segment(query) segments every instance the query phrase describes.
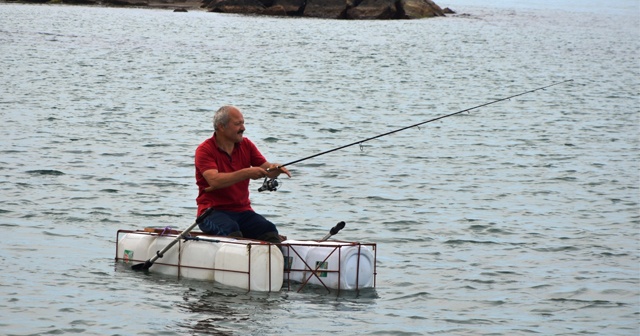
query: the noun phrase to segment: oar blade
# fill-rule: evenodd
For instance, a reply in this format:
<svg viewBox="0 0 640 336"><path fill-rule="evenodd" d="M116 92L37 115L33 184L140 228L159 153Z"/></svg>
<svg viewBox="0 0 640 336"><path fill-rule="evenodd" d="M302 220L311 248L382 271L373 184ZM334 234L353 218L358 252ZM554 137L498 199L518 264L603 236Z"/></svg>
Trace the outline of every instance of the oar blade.
<svg viewBox="0 0 640 336"><path fill-rule="evenodd" d="M147 271L153 264L154 263L149 260L148 260L143 263L138 264L131 266L132 270L137 271Z"/></svg>

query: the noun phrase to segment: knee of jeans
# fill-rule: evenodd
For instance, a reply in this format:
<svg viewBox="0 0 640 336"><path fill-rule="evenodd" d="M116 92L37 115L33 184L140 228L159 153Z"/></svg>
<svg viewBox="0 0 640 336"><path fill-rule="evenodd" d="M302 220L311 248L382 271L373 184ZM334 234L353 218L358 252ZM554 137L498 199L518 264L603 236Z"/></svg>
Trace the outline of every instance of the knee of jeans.
<svg viewBox="0 0 640 336"><path fill-rule="evenodd" d="M242 238L243 236L242 232L238 231L234 231L236 232L232 232L227 235L229 237L231 237Z"/></svg>
<svg viewBox="0 0 640 336"><path fill-rule="evenodd" d="M268 232L262 235L257 238L259 240L266 241L274 244L278 244L281 243L281 240L279 235L277 231L273 232L272 230L272 232Z"/></svg>
<svg viewBox="0 0 640 336"><path fill-rule="evenodd" d="M278 233L278 229L277 229L276 225L270 222L267 223L269 223L265 228L266 231L269 232L275 232L276 234Z"/></svg>
<svg viewBox="0 0 640 336"><path fill-rule="evenodd" d="M199 227L202 232L208 234L215 234L215 227L212 227L210 224L203 221L204 222L199 223Z"/></svg>
<svg viewBox="0 0 640 336"><path fill-rule="evenodd" d="M203 222L199 224L200 229L207 234L223 236L227 236L232 233L239 231L239 227L236 223L228 222L222 222L218 223L208 218L203 221Z"/></svg>

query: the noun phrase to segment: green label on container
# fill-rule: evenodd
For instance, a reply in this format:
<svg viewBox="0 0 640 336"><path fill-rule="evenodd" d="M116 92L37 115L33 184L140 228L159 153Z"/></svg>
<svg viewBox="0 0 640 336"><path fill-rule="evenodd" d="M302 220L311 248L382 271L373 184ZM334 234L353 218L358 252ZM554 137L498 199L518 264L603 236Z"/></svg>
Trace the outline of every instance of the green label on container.
<svg viewBox="0 0 640 336"><path fill-rule="evenodd" d="M124 262L128 262L132 260L133 258L134 252L131 250L124 250L124 254L123 256Z"/></svg>
<svg viewBox="0 0 640 336"><path fill-rule="evenodd" d="M328 262L324 262L316 261L316 266L315 268L316 270L321 269L328 269ZM316 275L319 277L327 277L327 272L316 272Z"/></svg>

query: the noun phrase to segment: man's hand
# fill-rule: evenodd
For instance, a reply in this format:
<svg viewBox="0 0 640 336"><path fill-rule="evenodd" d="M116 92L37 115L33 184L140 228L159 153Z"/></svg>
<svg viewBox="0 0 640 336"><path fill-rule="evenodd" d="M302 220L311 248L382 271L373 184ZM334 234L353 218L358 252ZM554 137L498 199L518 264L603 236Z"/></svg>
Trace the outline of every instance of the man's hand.
<svg viewBox="0 0 640 336"><path fill-rule="evenodd" d="M277 164L273 164L269 163L264 165L261 167L265 168L268 174L266 175L270 178L274 178L278 177L281 173L285 173L288 177L291 177L291 175L287 168L279 165Z"/></svg>
<svg viewBox="0 0 640 336"><path fill-rule="evenodd" d="M269 172L263 167L251 167L228 173L221 173L213 169L205 171L203 174L210 187L205 188L205 192L210 192L217 189L221 189L227 187L244 180L251 179L255 180L269 176Z"/></svg>
<svg viewBox="0 0 640 336"><path fill-rule="evenodd" d="M261 167L249 167L251 168L247 168L243 169L243 170L247 177L254 180L262 178L269 176L269 172L265 169Z"/></svg>

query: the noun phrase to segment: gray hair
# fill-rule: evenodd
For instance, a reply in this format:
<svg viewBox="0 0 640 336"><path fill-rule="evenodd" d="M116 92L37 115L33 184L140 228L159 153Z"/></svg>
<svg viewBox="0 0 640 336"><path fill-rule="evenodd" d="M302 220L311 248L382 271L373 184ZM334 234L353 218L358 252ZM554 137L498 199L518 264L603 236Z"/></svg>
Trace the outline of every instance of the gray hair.
<svg viewBox="0 0 640 336"><path fill-rule="evenodd" d="M217 131L220 125L224 127L228 124L230 118L229 114L232 109L237 109L236 107L229 105L225 105L218 109L215 113L213 119L213 126L215 131Z"/></svg>

